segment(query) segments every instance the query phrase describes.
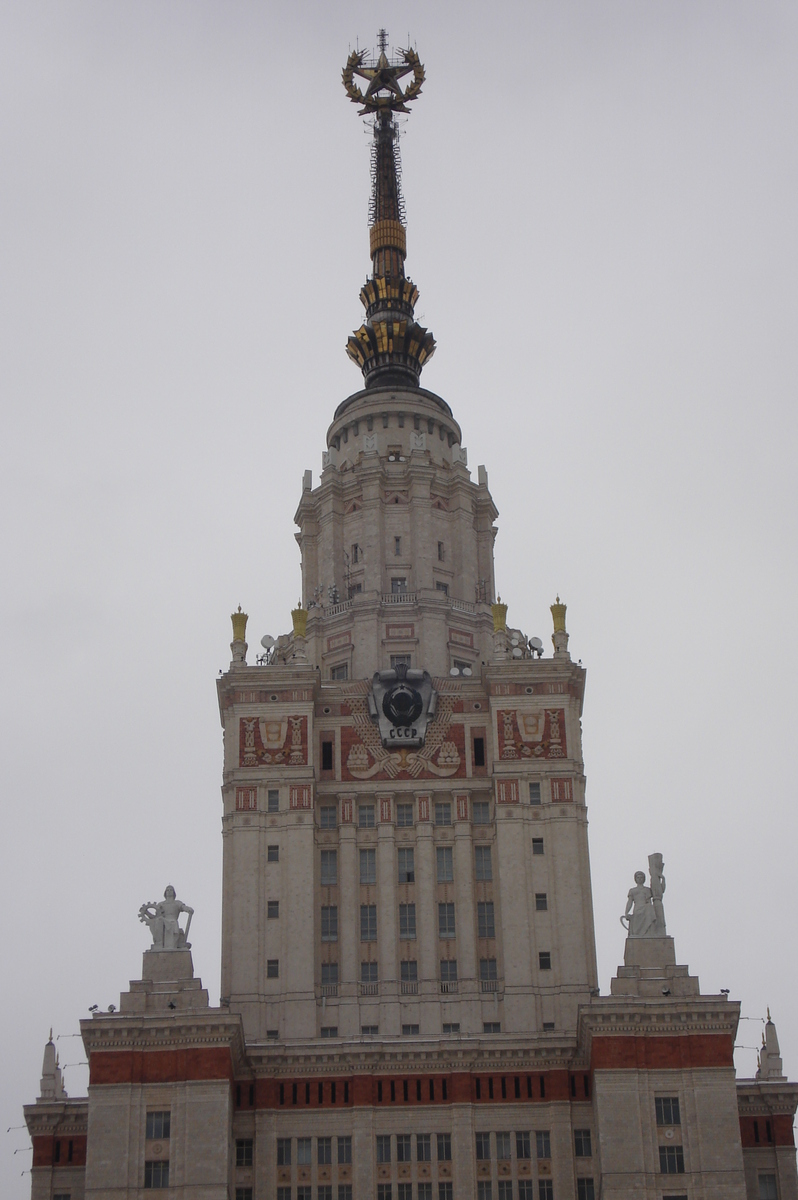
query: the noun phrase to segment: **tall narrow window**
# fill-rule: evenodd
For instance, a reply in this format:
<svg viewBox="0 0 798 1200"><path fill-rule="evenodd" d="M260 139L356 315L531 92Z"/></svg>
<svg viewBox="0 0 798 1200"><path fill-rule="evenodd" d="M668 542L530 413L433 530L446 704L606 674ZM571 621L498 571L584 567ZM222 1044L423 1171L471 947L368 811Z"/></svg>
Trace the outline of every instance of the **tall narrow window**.
<svg viewBox="0 0 798 1200"><path fill-rule="evenodd" d="M392 594L403 594L407 593L407 577L392 577L391 582L391 590Z"/></svg>
<svg viewBox="0 0 798 1200"><path fill-rule="evenodd" d="M398 883L413 883L415 878L414 865L414 849L403 847L398 849Z"/></svg>
<svg viewBox="0 0 798 1200"><path fill-rule="evenodd" d="M477 845L475 848L475 876L477 881L488 881L492 880L492 870L491 847L487 845Z"/></svg>
<svg viewBox="0 0 798 1200"><path fill-rule="evenodd" d="M450 826L452 823L451 808L451 803L447 802L435 802L435 824L439 826Z"/></svg>
<svg viewBox="0 0 798 1200"><path fill-rule="evenodd" d="M478 902L477 908L478 922L478 936L481 938L495 938L495 930L494 907L493 902Z"/></svg>
<svg viewBox="0 0 798 1200"><path fill-rule="evenodd" d="M550 1131L546 1130L539 1130L535 1132L536 1146L536 1154L538 1159L551 1159L551 1146Z"/></svg>
<svg viewBox="0 0 798 1200"><path fill-rule="evenodd" d="M418 981L417 960L403 960L400 964L400 974L401 982L406 983L414 983Z"/></svg>
<svg viewBox="0 0 798 1200"><path fill-rule="evenodd" d="M401 536L394 536L394 556L401 556Z"/></svg>
<svg viewBox="0 0 798 1200"><path fill-rule="evenodd" d="M474 767L485 767L485 741L483 736L474 736L473 743Z"/></svg>
<svg viewBox="0 0 798 1200"><path fill-rule="evenodd" d="M322 758L321 769L329 771L333 770L334 763L333 754L333 742L330 740L323 740L321 744Z"/></svg>
<svg viewBox="0 0 798 1200"><path fill-rule="evenodd" d="M337 850L321 850L321 878L320 882L322 887L331 887L337 885Z"/></svg>
<svg viewBox="0 0 798 1200"><path fill-rule="evenodd" d="M489 801L474 801L472 807L472 820L474 825L490 825L490 805Z"/></svg>
<svg viewBox="0 0 798 1200"><path fill-rule="evenodd" d="M376 905L360 905L361 942L377 941L377 916Z"/></svg>
<svg viewBox="0 0 798 1200"><path fill-rule="evenodd" d="M655 1097L655 1105L656 1123L660 1126L675 1126L680 1125L680 1109L678 1097Z"/></svg>
<svg viewBox="0 0 798 1200"><path fill-rule="evenodd" d="M321 963L321 980L322 986L334 986L338 984L338 962Z"/></svg>
<svg viewBox="0 0 798 1200"><path fill-rule="evenodd" d="M442 883L453 882L453 849L450 847L438 847L436 851L437 875L437 882Z"/></svg>
<svg viewBox="0 0 798 1200"><path fill-rule="evenodd" d="M375 804L361 803L358 807L358 823L360 828L375 828Z"/></svg>
<svg viewBox="0 0 798 1200"><path fill-rule="evenodd" d="M334 906L322 906L321 913L321 938L322 942L334 942L338 940L338 907Z"/></svg>
<svg viewBox="0 0 798 1200"><path fill-rule="evenodd" d="M476 1146L476 1156L477 1160L484 1161L489 1161L491 1156L490 1149L490 1132L485 1132L481 1133L477 1132L475 1136Z"/></svg>
<svg viewBox="0 0 798 1200"><path fill-rule="evenodd" d="M169 1140L170 1136L171 1110L160 1110L158 1111L149 1111L146 1115L146 1139Z"/></svg>
<svg viewBox="0 0 798 1200"><path fill-rule="evenodd" d="M279 811L279 789L269 789L267 793L267 811L270 813L274 813Z"/></svg>
<svg viewBox="0 0 798 1200"><path fill-rule="evenodd" d="M455 937L455 907L454 903L439 903L438 907L439 913L439 936L442 938L451 938Z"/></svg>
<svg viewBox="0 0 798 1200"><path fill-rule="evenodd" d="M683 1149L681 1145L675 1146L659 1146L660 1172L666 1174L681 1174L685 1172Z"/></svg>
<svg viewBox="0 0 798 1200"><path fill-rule="evenodd" d="M416 938L416 911L415 904L399 904L400 939L409 940Z"/></svg>
<svg viewBox="0 0 798 1200"><path fill-rule="evenodd" d="M443 541L438 541L437 546L437 556L439 562L445 562L445 549Z"/></svg>
<svg viewBox="0 0 798 1200"><path fill-rule="evenodd" d="M529 782L529 794L530 804L536 806L541 804L541 785L539 781Z"/></svg>
<svg viewBox="0 0 798 1200"><path fill-rule="evenodd" d="M330 668L330 677L331 681L344 681L348 679L348 663L344 663Z"/></svg>
<svg viewBox="0 0 798 1200"><path fill-rule="evenodd" d="M359 853L360 867L360 881L361 885L371 885L376 884L376 849L361 849Z"/></svg>
<svg viewBox="0 0 798 1200"><path fill-rule="evenodd" d="M397 827L412 827L413 823L413 805L411 801L408 803L397 803L396 808L396 821Z"/></svg>

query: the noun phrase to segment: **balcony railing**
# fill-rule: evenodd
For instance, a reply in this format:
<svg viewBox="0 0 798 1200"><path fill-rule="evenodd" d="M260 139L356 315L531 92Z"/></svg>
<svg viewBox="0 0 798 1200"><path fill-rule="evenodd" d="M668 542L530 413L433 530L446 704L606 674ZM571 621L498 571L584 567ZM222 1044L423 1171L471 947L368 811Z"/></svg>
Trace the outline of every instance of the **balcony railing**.
<svg viewBox="0 0 798 1200"><path fill-rule="evenodd" d="M418 981L402 981L400 985L402 995L418 995Z"/></svg>
<svg viewBox="0 0 798 1200"><path fill-rule="evenodd" d="M406 592L386 593L382 593L381 598L382 605L407 605L416 603L416 593L407 591Z"/></svg>
<svg viewBox="0 0 798 1200"><path fill-rule="evenodd" d="M450 604L452 609L472 613L477 612L477 604L456 598L452 598Z"/></svg>
<svg viewBox="0 0 798 1200"><path fill-rule="evenodd" d="M337 997L338 993L338 986L337 982L332 984L322 984L320 988L320 993L322 997Z"/></svg>
<svg viewBox="0 0 798 1200"><path fill-rule="evenodd" d="M372 983L360 983L359 987L361 996L377 996L379 993L379 982L374 982Z"/></svg>
<svg viewBox="0 0 798 1200"><path fill-rule="evenodd" d="M482 979L480 983L482 993L497 993L500 989L500 981L495 979Z"/></svg>
<svg viewBox="0 0 798 1200"><path fill-rule="evenodd" d="M349 610L352 606L352 600L347 600L324 608L323 611L325 617L332 617Z"/></svg>
<svg viewBox="0 0 798 1200"><path fill-rule="evenodd" d="M440 993L445 994L458 993L458 981L442 981L440 984Z"/></svg>

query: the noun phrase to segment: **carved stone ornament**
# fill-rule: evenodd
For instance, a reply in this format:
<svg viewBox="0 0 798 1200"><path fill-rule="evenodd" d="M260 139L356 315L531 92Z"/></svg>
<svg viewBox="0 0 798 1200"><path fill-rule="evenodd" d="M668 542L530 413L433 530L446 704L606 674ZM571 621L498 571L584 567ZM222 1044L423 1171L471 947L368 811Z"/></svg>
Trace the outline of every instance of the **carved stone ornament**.
<svg viewBox="0 0 798 1200"><path fill-rule="evenodd" d="M387 749L415 749L424 745L428 723L434 718L437 706L437 694L432 685L431 677L426 671L409 669L404 664L394 669L375 673L368 699L369 712L373 721L378 724L383 747Z"/></svg>
<svg viewBox="0 0 798 1200"><path fill-rule="evenodd" d="M645 886L645 872L639 871L634 875L635 886L629 890L625 912L620 919L630 938L663 938L667 936L662 899L666 886L663 870L662 854L653 854L649 856L650 887Z"/></svg>
<svg viewBox="0 0 798 1200"><path fill-rule="evenodd" d="M177 900L175 890L170 884L164 892L164 900L157 902L147 902L139 908L139 920L147 925L152 935L153 943L150 949L160 951L183 950L190 949L191 944L187 940L194 909ZM188 917L185 930L179 926L179 917L181 913L186 913Z"/></svg>

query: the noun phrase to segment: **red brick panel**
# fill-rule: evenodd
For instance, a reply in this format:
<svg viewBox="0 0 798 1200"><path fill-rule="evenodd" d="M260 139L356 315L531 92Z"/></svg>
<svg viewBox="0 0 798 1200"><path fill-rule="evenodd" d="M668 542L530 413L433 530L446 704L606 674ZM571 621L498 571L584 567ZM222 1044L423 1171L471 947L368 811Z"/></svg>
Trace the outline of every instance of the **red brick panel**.
<svg viewBox="0 0 798 1200"><path fill-rule="evenodd" d="M225 1079L232 1081L233 1075L230 1051L222 1046L217 1048L150 1051L94 1051L90 1058L90 1081L91 1085L127 1083L143 1084Z"/></svg>
<svg viewBox="0 0 798 1200"><path fill-rule="evenodd" d="M567 1069L535 1073L476 1075L464 1072L445 1075L393 1075L383 1076L357 1075L345 1078L258 1079L255 1084L255 1107L261 1109L285 1108L360 1107L470 1103L549 1101L569 1101L574 1095ZM249 1081L242 1081L241 1086L242 1107L248 1107ZM581 1082L577 1098L584 1099Z"/></svg>
<svg viewBox="0 0 798 1200"><path fill-rule="evenodd" d="M777 1114L776 1115L755 1117L745 1116L740 1117L741 1142L744 1148L760 1148L769 1146L794 1146L793 1119L791 1115Z"/></svg>
<svg viewBox="0 0 798 1200"><path fill-rule="evenodd" d="M55 1165L67 1167L71 1166L82 1167L86 1165L86 1155L87 1139L86 1135L59 1136L36 1135L32 1138L33 1146L33 1167L50 1166ZM71 1158L69 1153L70 1143L72 1148ZM60 1152L57 1154L56 1148L58 1144Z"/></svg>
<svg viewBox="0 0 798 1200"><path fill-rule="evenodd" d="M635 1036L595 1036L592 1045L591 1069L636 1069L640 1070L733 1067L733 1038L727 1034L697 1034L693 1035Z"/></svg>

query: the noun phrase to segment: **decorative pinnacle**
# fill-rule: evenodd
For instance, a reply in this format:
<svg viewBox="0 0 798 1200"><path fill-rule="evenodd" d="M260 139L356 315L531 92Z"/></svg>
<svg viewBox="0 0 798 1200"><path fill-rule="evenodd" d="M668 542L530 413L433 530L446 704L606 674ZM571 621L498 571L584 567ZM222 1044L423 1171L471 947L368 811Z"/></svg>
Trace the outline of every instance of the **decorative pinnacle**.
<svg viewBox="0 0 798 1200"><path fill-rule="evenodd" d="M351 52L342 73L344 87L350 99L355 103L362 104L361 115L383 112L410 112L406 105L420 94L425 78L425 71L415 50L411 48L398 50L402 61L390 62L387 57L387 33L383 28L378 35L380 51L378 59L369 61L365 49ZM398 81L413 72L413 80L403 89ZM365 94L355 80L355 76L368 82Z"/></svg>

